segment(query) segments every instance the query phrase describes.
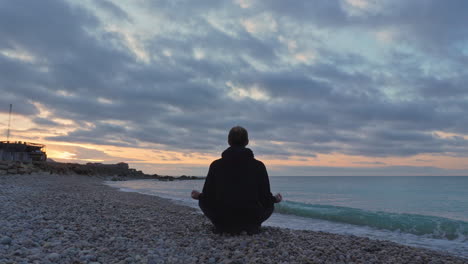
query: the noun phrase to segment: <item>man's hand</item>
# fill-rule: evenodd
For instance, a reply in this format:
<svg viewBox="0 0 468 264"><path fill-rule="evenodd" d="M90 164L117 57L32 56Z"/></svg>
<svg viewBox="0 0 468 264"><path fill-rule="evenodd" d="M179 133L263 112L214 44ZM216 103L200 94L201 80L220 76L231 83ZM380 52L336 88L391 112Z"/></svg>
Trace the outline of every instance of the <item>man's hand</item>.
<svg viewBox="0 0 468 264"><path fill-rule="evenodd" d="M276 203L280 203L282 200L283 199L281 194L279 193L274 196L276 200Z"/></svg>
<svg viewBox="0 0 468 264"><path fill-rule="evenodd" d="M191 195L192 198L196 200L200 200L199 199L201 193L198 191L194 190L192 190Z"/></svg>

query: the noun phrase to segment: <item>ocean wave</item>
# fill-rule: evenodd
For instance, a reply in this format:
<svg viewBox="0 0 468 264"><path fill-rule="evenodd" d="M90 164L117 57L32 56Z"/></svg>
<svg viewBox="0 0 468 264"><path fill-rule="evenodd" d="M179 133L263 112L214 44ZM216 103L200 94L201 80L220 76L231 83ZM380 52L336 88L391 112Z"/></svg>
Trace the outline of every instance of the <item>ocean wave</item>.
<svg viewBox="0 0 468 264"><path fill-rule="evenodd" d="M413 234L432 238L454 240L458 240L463 242L468 241L468 222L444 218L442 217L400 213L380 212L369 211L360 209L345 207L326 205L315 205L289 201L285 201L276 205L275 212L285 214L295 215L305 217L362 226L366 226L374 228Z"/></svg>

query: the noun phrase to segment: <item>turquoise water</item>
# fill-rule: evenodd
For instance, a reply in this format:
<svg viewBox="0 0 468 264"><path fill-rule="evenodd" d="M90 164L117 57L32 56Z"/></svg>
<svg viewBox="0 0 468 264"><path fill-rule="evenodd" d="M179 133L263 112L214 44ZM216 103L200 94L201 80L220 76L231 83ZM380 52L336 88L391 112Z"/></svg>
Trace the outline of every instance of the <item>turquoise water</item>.
<svg viewBox="0 0 468 264"><path fill-rule="evenodd" d="M464 241L468 243L468 177L272 177L271 182L272 188L284 193L287 201L277 206L277 212L312 218L363 226L392 231L396 231L435 238Z"/></svg>
<svg viewBox="0 0 468 264"><path fill-rule="evenodd" d="M468 221L468 177L270 177L272 190L282 192L287 196L287 200L309 204L329 205L356 208L372 211L378 211L436 216L464 221Z"/></svg>
<svg viewBox="0 0 468 264"><path fill-rule="evenodd" d="M468 177L325 177L270 177L272 193L283 193L284 201L275 206L275 214L264 224L295 229L313 230L370 237L368 238L390 240L403 244L443 251L459 256L468 257ZM124 191L134 191L169 198L193 207L197 207L196 201L189 199L191 189L201 190L204 180L166 182L151 180L135 180L137 181L111 182L107 183Z"/></svg>
<svg viewBox="0 0 468 264"><path fill-rule="evenodd" d="M449 219L441 217L429 216L413 214L388 213L380 211L376 212L353 208L325 205L312 205L301 203L287 201L277 206L276 212L280 213L301 216L316 219L326 220L334 222L338 222L392 231L396 231L419 235L425 235L429 237L450 240L459 240L467 242L466 239L468 236L468 223L463 221Z"/></svg>

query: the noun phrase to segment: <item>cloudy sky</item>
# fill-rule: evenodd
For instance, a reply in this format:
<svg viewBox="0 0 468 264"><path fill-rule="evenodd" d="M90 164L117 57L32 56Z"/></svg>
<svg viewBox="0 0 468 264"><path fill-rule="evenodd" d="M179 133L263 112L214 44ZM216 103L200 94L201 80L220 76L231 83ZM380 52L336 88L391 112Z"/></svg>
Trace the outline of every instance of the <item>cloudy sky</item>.
<svg viewBox="0 0 468 264"><path fill-rule="evenodd" d="M468 1L462 0L268 0L85 0L81 1L51 0L0 0L0 139L6 140L9 104L13 104L11 139L46 143L49 157L58 161L111 163L124 161L147 173L205 175L208 166L227 146L227 132L232 126L241 125L249 130L252 148L257 158L265 162L271 175L468 175Z"/></svg>

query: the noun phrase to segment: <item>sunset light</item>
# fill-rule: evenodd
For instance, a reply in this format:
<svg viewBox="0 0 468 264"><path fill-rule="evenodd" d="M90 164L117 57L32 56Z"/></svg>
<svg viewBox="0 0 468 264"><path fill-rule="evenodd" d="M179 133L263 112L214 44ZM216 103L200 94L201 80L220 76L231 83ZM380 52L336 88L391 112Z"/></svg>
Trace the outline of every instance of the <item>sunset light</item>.
<svg viewBox="0 0 468 264"><path fill-rule="evenodd" d="M209 164L227 145L227 132L232 126L243 125L251 134L251 147L257 157L271 166L270 175L346 175L348 167L355 174L378 175L467 175L468 133L466 129L466 106L467 94L464 62L467 40L464 26L456 22L456 15L445 16L440 10L452 10L451 5L435 4L426 7L427 16L439 21L448 21L435 27L419 13L395 15L402 10L415 8L409 3L393 4L389 1L345 0L305 4L300 8L279 2L270 5L256 0L233 0L214 5L187 3L183 10L168 4L127 1L84 2L58 1L31 4L34 12L15 20L0 19L3 43L0 47L1 71L0 126L2 137L6 136L9 105L13 104L11 140L46 143L49 158L57 161L110 163L123 161L148 173L205 175ZM22 8L12 5L7 14L21 13ZM48 15L53 8L64 10L61 14Z"/></svg>

